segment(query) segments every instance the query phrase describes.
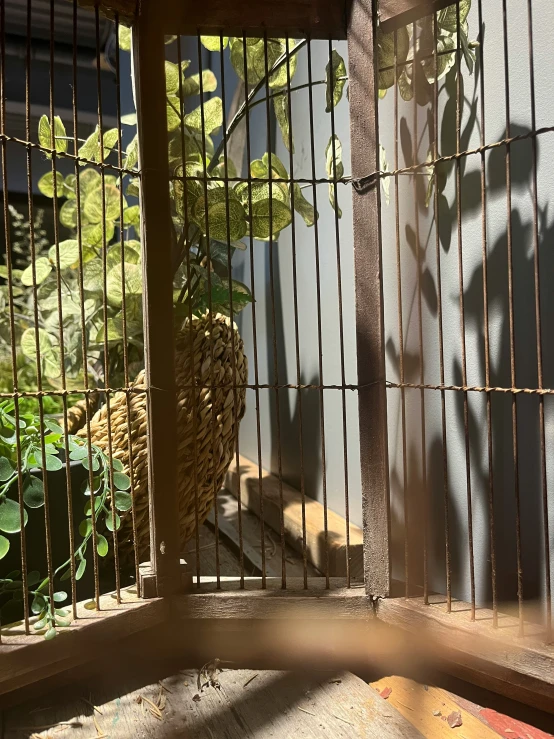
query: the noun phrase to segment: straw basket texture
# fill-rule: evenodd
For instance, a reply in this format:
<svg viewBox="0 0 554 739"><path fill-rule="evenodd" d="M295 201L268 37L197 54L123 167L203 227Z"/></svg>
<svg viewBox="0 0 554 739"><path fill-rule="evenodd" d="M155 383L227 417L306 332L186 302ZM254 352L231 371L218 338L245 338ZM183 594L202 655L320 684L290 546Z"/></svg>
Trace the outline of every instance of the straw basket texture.
<svg viewBox="0 0 554 739"><path fill-rule="evenodd" d="M247 359L243 351L243 343L235 326L231 326L230 319L219 314L212 316L206 315L192 319L192 331L188 320L176 336L175 355L178 448L177 455L177 479L181 548L194 535L197 515L199 526L203 523L213 506L215 493L222 487L227 470L232 460L240 424L245 408L245 385L247 381ZM110 400L109 422L113 457L122 461L125 473L132 477L133 485L137 551L140 562L149 555L149 519L147 467L147 417L145 392L116 393ZM122 562L133 557L133 520L130 512L121 516L121 526L118 532L118 548ZM104 406L90 420L91 441L108 452L108 408ZM138 390L146 388L143 370L132 385ZM81 402L81 408L72 408L73 418L81 417L84 424L84 406ZM78 431L78 437L87 438L86 425Z"/></svg>

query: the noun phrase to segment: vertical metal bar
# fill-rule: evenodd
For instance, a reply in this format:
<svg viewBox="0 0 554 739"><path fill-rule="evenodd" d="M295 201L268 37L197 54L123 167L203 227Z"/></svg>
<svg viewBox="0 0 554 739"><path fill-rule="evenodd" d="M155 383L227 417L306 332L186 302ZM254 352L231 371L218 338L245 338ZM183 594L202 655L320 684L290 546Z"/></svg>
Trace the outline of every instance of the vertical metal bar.
<svg viewBox="0 0 554 739"><path fill-rule="evenodd" d="M119 197L121 261L122 318L124 376L125 395L126 407L127 445L129 464L130 492L132 499L131 511L133 539L133 551L135 563L135 579L138 598L141 594L140 563L139 559L136 508L136 495L134 467L130 393L128 391L130 381L129 372L127 320L127 312L125 290L125 253L123 199L123 179L125 175L123 171L123 158L121 112L121 85L120 52L119 43L116 43L115 56L116 98L118 162L120 180ZM112 500L112 520L114 533L116 529L116 508ZM116 14L115 25L115 35L119 40L119 18ZM114 548L117 548L117 540L114 536Z"/></svg>
<svg viewBox="0 0 554 739"><path fill-rule="evenodd" d="M403 317L402 271L400 224L399 175L395 174L394 179L395 201L395 234L396 256L398 336L399 367L401 406L402 460L403 470L403 501L404 523L404 564L405 598L409 596L409 564L408 531L409 527L407 451L405 382L404 355L404 340ZM394 169L399 170L398 118L398 73L397 50L397 30L394 34Z"/></svg>
<svg viewBox="0 0 554 739"><path fill-rule="evenodd" d="M292 258L293 302L295 338L295 352L297 385L301 386L301 369L298 309L297 270L296 230L295 217L295 196L293 142L292 95L290 90L291 84L290 59L287 59L287 100L289 124L289 164L290 192L292 219L291 226ZM303 560L304 564L304 587L307 588L307 577L305 545L306 539L305 488L303 429L302 391L299 386L297 397L299 420L300 483L302 514ZM287 52L289 49L289 38L288 33L285 39ZM270 169L269 176L273 180L273 173Z"/></svg>
<svg viewBox="0 0 554 739"><path fill-rule="evenodd" d="M252 320L255 398L258 469L258 489L260 504L260 536L262 575L262 590L266 587L265 525L264 514L264 502L262 478L262 457L261 434L260 405L258 352L257 333L255 287L254 238L251 230L249 239L250 255L250 269L252 304ZM245 90L245 119L248 191L248 214L250 222L252 222L252 177L250 168L251 154L249 95L247 52L246 35L242 35L242 49ZM237 468L237 477L240 477L240 470Z"/></svg>
<svg viewBox="0 0 554 739"><path fill-rule="evenodd" d="M507 224L508 278L510 347L510 371L512 388L516 387L515 333L514 312L513 271L512 193L511 178L511 145L506 143L506 190ZM517 587L519 623L519 636L523 635L523 577L521 545L520 502L517 424L517 395L512 392L511 399L514 478L514 484L516 515L515 525L516 529ZM504 65L505 87L506 137L508 140L511 134L509 72L508 29L506 0L502 0ZM495 613L495 625L497 625L497 617Z"/></svg>
<svg viewBox="0 0 554 739"><path fill-rule="evenodd" d="M467 386L467 373L465 313L464 278L462 211L462 191L461 160L458 156L455 161L456 183L456 208L458 252L459 296L461 342L462 380L463 387ZM475 609L475 581L472 504L471 473L468 394L465 390L463 394L464 416L464 429L466 468L467 507L468 517L468 540L470 567L470 584L472 609ZM456 153L460 155L461 127L461 122L463 110L463 102L461 88L461 51L460 28L460 5L456 4L456 25L457 33L456 56Z"/></svg>
<svg viewBox="0 0 554 739"><path fill-rule="evenodd" d="M233 282L232 277L229 196L229 184L227 128L225 69L225 64L223 36L220 34L220 65L222 109L223 117L222 121L224 164L224 186L226 194L226 228L228 245L227 246L227 263L229 287L229 309L231 328L231 365L233 381L233 412L235 420L238 421L237 381L235 347L237 337L234 322L233 295ZM240 587L244 588L244 563L241 490L240 475L240 452L239 435L237 434L235 449L235 458L237 474L237 498L239 551Z"/></svg>
<svg viewBox="0 0 554 739"><path fill-rule="evenodd" d="M380 204L380 183L378 177L373 183L353 190L353 206L356 306L356 324L358 359L359 411L364 537L364 571L366 592L373 597L388 595L390 588L388 438L387 427L387 404L385 378L385 354ZM351 10L348 33L351 127L352 178L357 178L379 170L377 80L378 71L376 34L377 20L376 4L368 0L355 0Z"/></svg>
<svg viewBox="0 0 554 739"><path fill-rule="evenodd" d="M104 360L104 382L106 387L110 388L109 343L108 339L109 327L107 296L108 290L107 283L108 271L107 260L108 242L106 230L106 192L104 160L104 141L100 51L100 31L99 8L96 4L95 11L97 85L99 154L100 173L101 177L102 209L102 268L103 286ZM111 425L110 398L110 393L108 389L105 394L106 400L106 412L109 470L110 497L112 504L112 509L115 509L114 499L115 491L114 483L113 456ZM113 537L114 543L114 565L117 603L121 603L120 589L119 554L117 544L117 531L114 527ZM93 520L93 538L94 536L94 518Z"/></svg>
<svg viewBox="0 0 554 739"><path fill-rule="evenodd" d="M13 281L9 208L8 170L7 157L7 140L3 137L1 143L3 211L8 290L8 303L11 357L12 363L12 376L15 418L16 457L18 469L17 481L20 522L20 543L22 583L23 593L25 633L30 633L29 624L29 606L26 594L28 589L26 550L25 523L25 511L23 498L22 453L19 432L19 421L20 417L18 391L17 359L15 341L15 326ZM0 75L0 130L3 135L7 136L6 123L6 64L5 41L5 0L0 0L0 62L1 66ZM26 98L26 124L29 129L29 106L27 93ZM31 208L32 194L28 179L28 200ZM28 5L28 40L29 38L30 9ZM33 233L33 219L30 217L30 229ZM27 157L29 162L31 149L27 148ZM26 88L28 93L29 86L27 83ZM0 632L0 644L2 640Z"/></svg>
<svg viewBox="0 0 554 739"><path fill-rule="evenodd" d="M482 211L482 248L483 292L484 338L485 364L485 385L490 388L490 346L489 323L487 236L487 200L486 177L486 151L481 151L481 189ZM492 398L489 391L486 395L487 441L489 489L488 493L489 507L489 529L493 600L493 614L496 613L496 557L494 511L494 479L492 421ZM483 43L479 47L479 64L480 84L481 146L484 147L486 143L485 103L484 60ZM479 0L478 6L479 20L479 28L483 30L482 0ZM472 603L471 620L475 620L475 603Z"/></svg>
<svg viewBox="0 0 554 739"><path fill-rule="evenodd" d="M208 186L207 153L204 102L202 47L200 32L198 29L197 38L197 47L199 71L199 87L201 122L201 137L203 168L203 182L205 209L205 235L207 266L208 315L210 346L210 391L212 399L211 426L211 443L213 454L213 483L216 567L217 589L221 588L221 572L220 561L218 512L216 478L217 463L215 457L216 414L215 399L217 392L214 379L214 349L213 326L212 285L211 252L209 215Z"/></svg>
<svg viewBox="0 0 554 739"><path fill-rule="evenodd" d="M280 537L282 552L282 588L286 589L286 558L284 512L282 466L280 408L278 360L277 351L275 297L274 252L273 227L273 209L272 205L273 185L271 178L269 183L269 265L272 320L274 380L277 435L278 476L279 486L280 514ZM268 167L270 174L272 170L272 139L271 135L272 117L270 109L270 101L271 89L269 85L269 77L268 42L267 32L264 32L264 70L266 82L266 109L267 131Z"/></svg>
<svg viewBox="0 0 554 739"><path fill-rule="evenodd" d="M429 510L427 478L427 459L425 413L425 391L423 387L425 380L425 370L423 336L422 295L422 261L419 224L419 208L417 176L413 176L415 242L417 269L418 330L418 335L420 359L420 405L421 427L421 471L425 502L424 521L426 522ZM428 602L428 543L427 539L428 529L424 522L423 530L423 582L424 602ZM414 127L412 165L418 165L418 153L419 138L418 129L418 111L417 96L414 94L413 113L413 126ZM413 64L413 87L417 90L417 76L418 64ZM416 25L413 24L413 39L416 39ZM405 584L408 596L408 583Z"/></svg>
<svg viewBox="0 0 554 739"><path fill-rule="evenodd" d="M347 435L345 358L344 347L344 329L342 287L341 249L339 216L338 187L336 180L336 167L335 114L333 102L330 107L333 158L334 196L335 206L334 210L338 301L339 323L339 335L341 378L342 429L343 443L343 463L345 486L345 518L346 524L345 539L346 573L347 587L350 587L350 558L349 504ZM324 496L324 513L326 553L326 562L328 567L328 539L327 516L327 503L326 496ZM334 90L334 75L332 59L332 42L329 40L329 64L331 89Z"/></svg>
<svg viewBox="0 0 554 739"><path fill-rule="evenodd" d="M448 462L447 439L446 407L445 390L441 388L441 411L443 474L443 488L445 535L446 582L447 613L451 611L451 562L450 539L450 525L448 490ZM440 383L443 388L445 383L444 362L444 346L442 296L440 231L439 224L440 210L438 194L438 177L435 165L434 170L434 207L435 229L435 242L437 273L437 301ZM438 136L438 105L439 89L436 73L434 79L433 102L433 159L435 160L439 157ZM438 66L437 46L438 42L438 26L437 17L435 13L433 26L434 38L434 64L436 70ZM428 603L428 597L425 602Z"/></svg>
<svg viewBox="0 0 554 739"><path fill-rule="evenodd" d="M180 589L178 509L176 491L176 417L174 368L170 201L167 150L167 130L164 49L164 38L159 9L151 3L144 3L133 33L133 59L139 133L139 157L141 174L141 217L143 258L145 358L148 393L148 415L149 487L151 560L157 580L157 594L165 597Z"/></svg>
<svg viewBox="0 0 554 739"><path fill-rule="evenodd" d="M191 350L189 354L189 372L191 388L193 439L193 455L194 459L193 472L195 531L196 577L197 586L200 585L201 570L200 559L200 537L198 491L198 451L197 416L198 410L197 393L194 380L195 374L194 353L191 349L194 345L194 331L191 296L190 292L192 275L191 268L189 229L190 225L188 215L188 185L186 165L186 144L184 118L185 112L185 97L183 91L182 53L181 38L179 36L177 46L177 60L179 71L179 97L182 103L180 126L181 140L181 155L183 179L184 245L187 288L188 318L189 338Z"/></svg>
<svg viewBox="0 0 554 739"><path fill-rule="evenodd" d="M325 425L323 358L322 318L321 313L321 284L320 261L319 232L318 218L314 222L314 239L316 287L317 321L319 392L322 481L323 488L326 492L327 479L326 460ZM314 212L318 213L317 202L317 183L315 144L314 110L313 101L313 84L311 39L308 37L307 46L308 76L308 87L309 103L311 159L312 189ZM305 577L304 582L307 586L307 552L305 532L306 527L305 514L305 498L303 498L303 562Z"/></svg>
<svg viewBox="0 0 554 739"><path fill-rule="evenodd" d="M544 540L546 615L545 621L546 631L545 637L546 643L550 643L552 639L552 595L548 498L546 452L544 396L539 394L539 422L541 461L543 517L543 534ZM537 352L538 388L543 389L542 331L540 285L540 269L539 258L540 250L538 212L538 190L537 143L536 136L532 136L532 183L533 205L534 269L535 307L535 317L537 336ZM532 1L528 0L528 31L530 78L531 132L536 133L536 110L535 87L533 29L533 20Z"/></svg>

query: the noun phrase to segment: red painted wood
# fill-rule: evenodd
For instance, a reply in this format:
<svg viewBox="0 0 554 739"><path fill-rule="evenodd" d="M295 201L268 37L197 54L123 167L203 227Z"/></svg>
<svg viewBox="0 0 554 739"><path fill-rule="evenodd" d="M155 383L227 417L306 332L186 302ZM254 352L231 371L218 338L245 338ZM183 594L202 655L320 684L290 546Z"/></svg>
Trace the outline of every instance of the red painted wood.
<svg viewBox="0 0 554 739"><path fill-rule="evenodd" d="M493 730L497 732L504 739L552 739L553 735L536 728L525 723L506 716L488 708L484 708L479 711L479 714Z"/></svg>

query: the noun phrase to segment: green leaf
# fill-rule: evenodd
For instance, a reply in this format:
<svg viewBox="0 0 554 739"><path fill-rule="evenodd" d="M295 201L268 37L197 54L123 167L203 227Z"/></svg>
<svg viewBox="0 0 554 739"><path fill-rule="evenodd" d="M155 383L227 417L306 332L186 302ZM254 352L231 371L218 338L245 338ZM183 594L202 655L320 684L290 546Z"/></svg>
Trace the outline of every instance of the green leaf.
<svg viewBox="0 0 554 739"><path fill-rule="evenodd" d="M35 570L33 570L27 574L27 587L31 587L35 585L40 581L41 577L39 572Z"/></svg>
<svg viewBox="0 0 554 739"><path fill-rule="evenodd" d="M44 257L39 257L35 262L35 279L33 279L33 265L29 265L23 272L21 276L21 280L22 284L29 287L40 284L46 280L52 270L52 266L48 258Z"/></svg>
<svg viewBox="0 0 554 739"><path fill-rule="evenodd" d="M121 260L122 250L120 244L116 244L109 248L107 256L107 267L109 271L117 265L121 266ZM125 264L138 264L140 261L140 253L126 243L124 244L124 260Z"/></svg>
<svg viewBox="0 0 554 739"><path fill-rule="evenodd" d="M112 239L115 232L115 226L114 221L109 220L104 223L99 223L88 225L84 225L82 228L82 239L83 243L89 246L102 246L104 239L104 232L107 245ZM84 261L90 261L85 259Z"/></svg>
<svg viewBox="0 0 554 739"><path fill-rule="evenodd" d="M131 178L125 192L127 196L132 197L139 197L140 195L139 181L138 178Z"/></svg>
<svg viewBox="0 0 554 739"><path fill-rule="evenodd" d="M136 134L128 145L126 151L126 159L124 163L125 169L132 169L137 164L138 160L138 134ZM128 188L127 194L131 195L131 194Z"/></svg>
<svg viewBox="0 0 554 739"><path fill-rule="evenodd" d="M132 507L132 498L131 494L124 492L116 491L114 497L115 507L120 511L129 511Z"/></svg>
<svg viewBox="0 0 554 739"><path fill-rule="evenodd" d="M54 185L53 187L54 180L52 172L48 172L40 178L37 185L40 192L44 195L50 198L54 198ZM63 193L64 179L62 174L56 171L56 194L59 198Z"/></svg>
<svg viewBox="0 0 554 739"><path fill-rule="evenodd" d="M76 201L72 199L66 201L62 206L59 212L59 219L62 225L70 229L76 229L78 222Z"/></svg>
<svg viewBox="0 0 554 739"><path fill-rule="evenodd" d="M137 114L135 113L129 113L129 114L122 115L120 120L123 125L128 125L132 126L137 125Z"/></svg>
<svg viewBox="0 0 554 739"><path fill-rule="evenodd" d="M402 99L408 102L412 100L414 94L412 84L407 72L405 68L398 79L398 88Z"/></svg>
<svg viewBox="0 0 554 739"><path fill-rule="evenodd" d="M286 148L290 151L290 125L287 96L283 95L278 96L273 98L273 102L276 118L280 128L283 142ZM292 142L292 153L294 153L294 142Z"/></svg>
<svg viewBox="0 0 554 739"><path fill-rule="evenodd" d="M74 199L76 196L76 188L75 181L76 183L76 178L74 174L70 174L65 177L62 190L64 196L70 199Z"/></svg>
<svg viewBox="0 0 554 739"><path fill-rule="evenodd" d="M288 173L286 168L282 162L276 154L271 153L271 158L267 152L262 156L262 162L266 169L266 173L263 177L268 177L270 165L270 158L271 160L272 179L288 179Z"/></svg>
<svg viewBox="0 0 554 739"><path fill-rule="evenodd" d="M273 199L267 199L255 202L252 206L252 234L254 238L265 240L270 238L275 239L281 230L289 225L292 220L292 214L289 207L284 203L279 200Z"/></svg>
<svg viewBox="0 0 554 739"><path fill-rule="evenodd" d="M58 591L53 594L53 598L54 602L59 603L63 603L68 597L67 593L64 591Z"/></svg>
<svg viewBox="0 0 554 739"><path fill-rule="evenodd" d="M126 51L130 51L131 47L131 28L119 24L118 35L118 40L120 49Z"/></svg>
<svg viewBox="0 0 554 739"><path fill-rule="evenodd" d="M118 188L113 185L105 184L104 193L101 187L87 194L84 205L84 213L91 223L100 223L105 219L109 221L118 219L120 212L120 192ZM123 196L123 209L127 207L126 199ZM105 216L103 210L103 201L105 204Z"/></svg>
<svg viewBox="0 0 554 739"><path fill-rule="evenodd" d="M20 519L21 509L19 503L9 498L5 497L0 503L0 531L7 533L18 533L21 529L21 523ZM28 518L27 512L23 509L24 525L26 525Z"/></svg>
<svg viewBox="0 0 554 739"><path fill-rule="evenodd" d="M168 94L167 97L166 113L167 117L167 128L168 132L174 131L181 127L181 103L177 94Z"/></svg>
<svg viewBox="0 0 554 739"><path fill-rule="evenodd" d="M83 198L89 191L96 189L101 186L101 175L97 170L91 167L88 167L81 172L79 176L80 193Z"/></svg>
<svg viewBox="0 0 554 739"><path fill-rule="evenodd" d="M134 205L125 209L123 213L123 220L125 226L140 226L140 209L139 205Z"/></svg>
<svg viewBox="0 0 554 739"><path fill-rule="evenodd" d="M88 447L85 443L84 445L70 452L70 460L75 461L80 461L88 456Z"/></svg>
<svg viewBox="0 0 554 739"><path fill-rule="evenodd" d="M56 471L62 468L63 465L58 457L54 455L47 452L44 458L44 465L48 471ZM43 455L41 450L35 449L34 454L35 459L38 467L43 467Z"/></svg>
<svg viewBox="0 0 554 739"><path fill-rule="evenodd" d="M52 149L52 128L48 117L44 115L39 119L38 136L40 146L47 149ZM68 147L68 142L66 138L66 130L64 124L59 116L54 116L55 151L60 152L66 152Z"/></svg>
<svg viewBox="0 0 554 739"><path fill-rule="evenodd" d="M308 227L313 226L318 216L314 208L304 196L302 190L296 182L294 185L294 210L300 214Z"/></svg>
<svg viewBox="0 0 554 739"><path fill-rule="evenodd" d="M112 150L118 142L118 129L114 128L109 130L104 133L103 138L103 157L105 161L110 154Z"/></svg>
<svg viewBox="0 0 554 739"><path fill-rule="evenodd" d="M77 240L70 239L59 243L59 253L60 269L66 269L78 263L79 259L79 244ZM56 244L50 248L48 255L51 262L56 266L57 258Z"/></svg>
<svg viewBox="0 0 554 739"><path fill-rule="evenodd" d="M20 344L23 354L30 359L36 360L36 339L35 328L31 329L26 329L22 335ZM52 355L52 345L50 335L45 329L39 328L38 330L39 344L39 350L42 357Z"/></svg>
<svg viewBox="0 0 554 739"><path fill-rule="evenodd" d="M336 133L333 137L332 135L325 150L326 162L326 170L328 177L332 180L337 180L343 177L344 173L344 166L342 162L342 145ZM333 209L336 209L338 217L342 218L342 211L335 202L335 190L336 186L334 182L329 182L329 199Z"/></svg>
<svg viewBox="0 0 554 739"><path fill-rule="evenodd" d="M287 48L287 43L285 39L271 38L267 40L267 62L264 39L250 39L246 41L246 53L248 85L254 85L266 78L266 64L270 73L269 80L269 87L274 88L286 87L288 79L287 63L282 64L276 71L271 74L271 70ZM242 38L230 38L231 62L241 80L245 81L244 60L244 46ZM297 55L289 57L290 79L292 80L296 71L297 63ZM289 53L293 48L295 44L294 39L289 39L288 44Z"/></svg>
<svg viewBox="0 0 554 739"><path fill-rule="evenodd" d="M76 580L80 580L84 574L85 573L86 565L86 560L82 559L79 563L76 573L75 578L76 576Z"/></svg>
<svg viewBox="0 0 554 739"><path fill-rule="evenodd" d="M44 616L33 624L33 628L38 631L43 629L46 626L47 622L47 616Z"/></svg>
<svg viewBox="0 0 554 739"><path fill-rule="evenodd" d="M85 539L92 531L92 521L88 518L84 520L79 524L79 534Z"/></svg>
<svg viewBox="0 0 554 739"><path fill-rule="evenodd" d="M166 92L167 94L176 93L179 89L179 81L180 71L178 65L173 63L166 60L165 63Z"/></svg>
<svg viewBox="0 0 554 739"><path fill-rule="evenodd" d="M51 640L57 636L57 632L55 628L51 626L45 634L44 637L45 640Z"/></svg>
<svg viewBox="0 0 554 739"><path fill-rule="evenodd" d="M112 460L112 465L114 470L118 472L123 472L124 468L123 464L120 459L114 457Z"/></svg>
<svg viewBox="0 0 554 739"><path fill-rule="evenodd" d="M99 127L97 125L94 131L89 136L78 150L78 156L85 159L93 161L99 161L100 155L100 146Z"/></svg>
<svg viewBox="0 0 554 739"><path fill-rule="evenodd" d="M128 475L121 472L116 471L113 476L113 480L115 487L119 490L125 491L129 489L131 485L131 481Z"/></svg>
<svg viewBox="0 0 554 739"><path fill-rule="evenodd" d="M113 515L111 511L105 515L105 523L106 527L110 532L114 532L113 521ZM116 512L115 517L115 529L117 530L120 528L121 522L120 516Z"/></svg>
<svg viewBox="0 0 554 739"><path fill-rule="evenodd" d="M36 593L33 600L31 607L32 613L36 615L42 613L46 608L46 600L44 596L40 593Z"/></svg>
<svg viewBox="0 0 554 739"><path fill-rule="evenodd" d="M458 15L457 4L459 6L459 18L461 26L466 21L471 7L471 0L461 0L458 4L455 3L439 12L438 19L438 23L439 27L456 34L457 28Z"/></svg>
<svg viewBox="0 0 554 739"><path fill-rule="evenodd" d="M107 277L107 298L110 303L117 307L121 306L123 300L122 281L122 271L121 264L119 263L109 270ZM137 264L132 264L126 263L124 271L125 295L142 295L142 268Z"/></svg>
<svg viewBox="0 0 554 739"><path fill-rule="evenodd" d="M100 557L105 557L108 553L109 548L108 543L105 537L101 534L97 534L97 552Z"/></svg>
<svg viewBox="0 0 554 739"><path fill-rule="evenodd" d="M379 72L378 85L380 90L388 89L394 85L395 77L395 33L393 32L386 34L379 29L377 34L378 52L378 62ZM406 27L401 27L396 32L396 64L401 65L406 61L410 45L410 39Z"/></svg>
<svg viewBox="0 0 554 739"><path fill-rule="evenodd" d="M0 559L4 558L8 552L10 548L10 542L7 538L2 535L0 535Z"/></svg>
<svg viewBox="0 0 554 739"><path fill-rule="evenodd" d="M198 73L184 79L183 84L183 96L192 96L200 93L200 78ZM210 70L204 70L202 74L202 90L203 94L214 92L217 88L217 79L214 73Z"/></svg>
<svg viewBox="0 0 554 739"><path fill-rule="evenodd" d="M247 234L247 225L246 216L243 206L231 189L227 192L223 186L208 190L207 194L208 212L208 227L211 238L224 241L228 239L232 241L240 239ZM193 218L203 231L206 232L206 199L203 195L196 202L193 209Z"/></svg>
<svg viewBox="0 0 554 739"><path fill-rule="evenodd" d="M326 112L330 112L332 108L336 106L342 98L344 87L346 83L346 67L343 57L333 48L331 61L326 66L326 101L327 103Z"/></svg>
<svg viewBox="0 0 554 739"><path fill-rule="evenodd" d="M222 126L223 120L223 116L222 101L220 97L214 97L203 103L204 112L205 134L211 134ZM185 125L192 130L202 132L202 119L201 106L199 106L185 116Z"/></svg>
<svg viewBox="0 0 554 739"><path fill-rule="evenodd" d="M4 482L8 480L13 476L14 472L14 468L12 464L8 458L4 457L0 457L0 481Z"/></svg>
<svg viewBox="0 0 554 739"><path fill-rule="evenodd" d="M223 48L227 47L229 41L229 37L222 37L222 39L219 35L211 36L201 35L200 38L201 42L206 49L213 52L219 52L223 44Z"/></svg>
<svg viewBox="0 0 554 739"><path fill-rule="evenodd" d="M30 508L38 508L44 506L44 489L42 480L32 475L26 478L23 487L23 499L26 506Z"/></svg>

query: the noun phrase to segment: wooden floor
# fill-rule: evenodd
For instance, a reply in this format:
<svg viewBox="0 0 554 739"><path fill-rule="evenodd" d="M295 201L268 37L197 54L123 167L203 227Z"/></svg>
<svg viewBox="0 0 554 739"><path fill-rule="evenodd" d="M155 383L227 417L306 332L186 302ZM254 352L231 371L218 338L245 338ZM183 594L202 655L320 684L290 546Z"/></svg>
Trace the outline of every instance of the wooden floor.
<svg viewBox="0 0 554 739"><path fill-rule="evenodd" d="M188 739L292 739L296 737L319 737L391 739L547 739L551 735L526 723L462 699L445 690L399 677L384 678L370 685L350 673L293 674L285 672L220 669L213 663L202 670L189 669L151 683L129 678L116 686L97 678L2 713L2 739L52 739L59 735L79 739L166 739L181 737Z"/></svg>

